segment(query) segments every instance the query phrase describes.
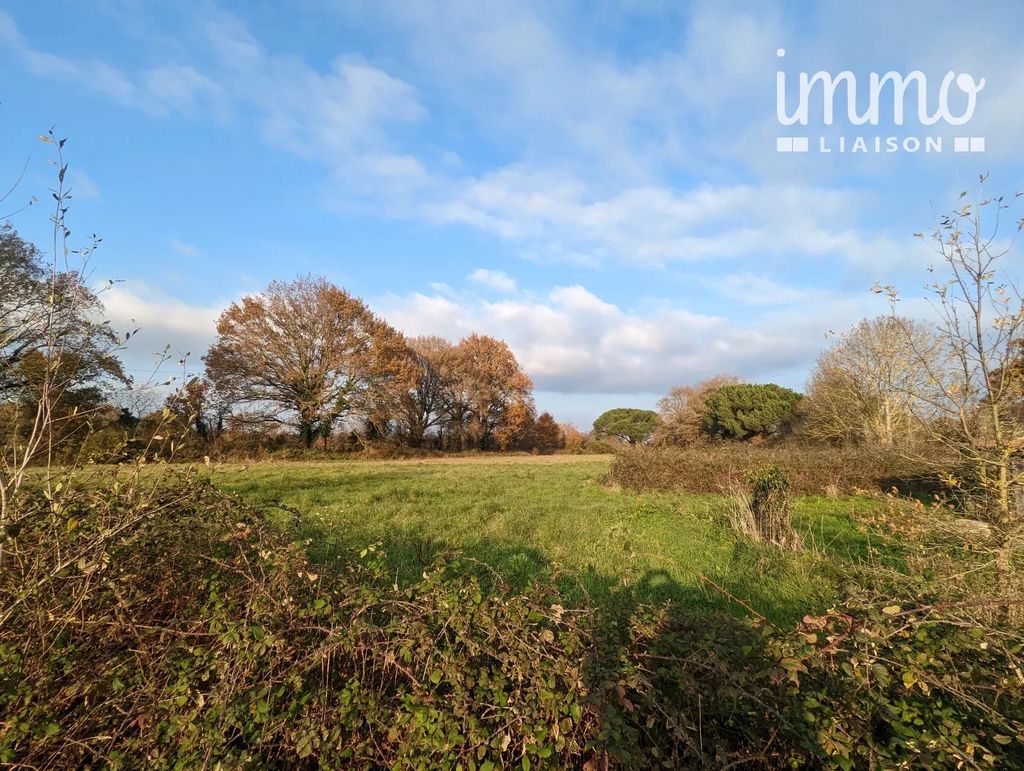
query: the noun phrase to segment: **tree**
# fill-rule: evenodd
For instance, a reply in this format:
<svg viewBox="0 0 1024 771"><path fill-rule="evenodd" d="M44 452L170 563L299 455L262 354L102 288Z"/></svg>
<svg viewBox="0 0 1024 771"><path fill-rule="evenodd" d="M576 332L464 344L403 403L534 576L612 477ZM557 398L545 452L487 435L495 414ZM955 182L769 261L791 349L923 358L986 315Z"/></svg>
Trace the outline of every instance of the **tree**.
<svg viewBox="0 0 1024 771"><path fill-rule="evenodd" d="M566 422L559 425L564 449L570 452L578 453L583 451L587 441L587 436L577 428L574 424Z"/></svg>
<svg viewBox="0 0 1024 771"><path fill-rule="evenodd" d="M205 357L207 377L220 392L249 411L236 417L247 422L286 425L295 428L307 448L319 437L326 437L340 420L367 406L397 374L396 366L403 343L398 333L371 313L364 303L322 278L303 277L291 282L274 281L260 294L246 297L226 309L217 321L217 339Z"/></svg>
<svg viewBox="0 0 1024 771"><path fill-rule="evenodd" d="M506 441L525 421L527 415L532 421L533 411L532 382L522 369L506 343L489 336L472 334L457 345L445 367L445 375L450 389L446 420L449 430L455 434L459 445L463 447L467 438L481 449L488 449L494 440L496 428L503 427Z"/></svg>
<svg viewBox="0 0 1024 771"><path fill-rule="evenodd" d="M450 378L452 370L448 365L453 353L453 345L442 337L431 336L413 338L407 342L403 372L396 384L400 392L396 402L396 414L411 447L419 447L430 430L442 424L451 399Z"/></svg>
<svg viewBox="0 0 1024 771"><path fill-rule="evenodd" d="M803 407L808 435L827 440L864 441L885 446L892 446L905 439L915 426L913 417L914 403L928 379L928 368L920 363L922 356L932 360L937 356L937 342L931 325L896 316L885 316L862 322L837 338L819 359L809 381L807 399Z"/></svg>
<svg viewBox="0 0 1024 771"><path fill-rule="evenodd" d="M501 420L495 427L493 431L493 438L499 450L525 450L533 447L535 422L534 415L534 406L532 400L516 400L511 403L505 412Z"/></svg>
<svg viewBox="0 0 1024 771"><path fill-rule="evenodd" d="M705 429L711 436L744 440L758 437L762 438L783 433L791 426L795 416L795 408L802 395L775 384L739 384L723 386L709 395L706 400L707 411L704 420Z"/></svg>
<svg viewBox="0 0 1024 771"><path fill-rule="evenodd" d="M723 386L741 383L738 377L722 374L705 380L695 385L674 387L667 396L658 401L658 409L660 422L654 437L656 443L679 445L688 445L706 438L703 423L706 412L707 396Z"/></svg>
<svg viewBox="0 0 1024 771"><path fill-rule="evenodd" d="M230 411L230 401L218 392L209 380L193 377L179 390L167 398L166 406L182 425L190 429L204 442L213 442L223 433L226 418Z"/></svg>
<svg viewBox="0 0 1024 771"><path fill-rule="evenodd" d="M938 319L936 335L938 353L912 345L917 365L927 373L927 379L914 387L914 414L921 429L932 440L951 449L968 464L988 506L982 509L996 525L1012 530L1021 526L1021 513L1013 500L1024 485L1024 476L1019 459L1024 451L1024 423L1020 419L1020 382L1017 376L1019 353L1024 345L1024 299L1018 286L1003 272L1001 260L1011 253L1012 241L999 240L1000 225L1009 204L1003 197L985 198L982 191L976 203L964 202L956 210L940 218L929 238L943 263L947 275L930 286ZM876 287L876 292L887 292L895 308L898 293L891 287Z"/></svg>
<svg viewBox="0 0 1024 771"><path fill-rule="evenodd" d="M550 413L545 412L538 416L533 427L534 441L536 448L541 452L551 452L561 448L564 443L562 429Z"/></svg>
<svg viewBox="0 0 1024 771"><path fill-rule="evenodd" d="M38 399L41 380L30 375L40 360L50 361L53 368L47 387L54 393L88 386L103 391L118 383L128 383L129 379L115 353L118 343L117 337L109 325L101 320L103 308L98 296L83 283L80 273L72 271L48 271L42 253L34 246L25 241L8 225L0 228L0 399L14 399L31 402Z"/></svg>
<svg viewBox="0 0 1024 771"><path fill-rule="evenodd" d="M0 229L0 406L12 417L10 437L0 437L0 527L5 526L12 500L26 480L29 466L41 460L52 464L60 437L86 417L70 401L86 394L82 389L103 389L113 380L129 381L115 355L118 340L107 324L99 320L103 307L83 280L89 257L100 240L93 237L89 246L71 250L66 216L71 195L65 181L68 168L63 156L64 139L57 139L52 130L40 138L53 149L52 161L57 171L55 184L50 191L53 202L51 218L53 251L44 263L41 253L6 227ZM42 486L48 496L55 491L47 474ZM68 270L70 255L74 255L80 270Z"/></svg>
<svg viewBox="0 0 1024 771"><path fill-rule="evenodd" d="M594 422L593 427L596 435L610 437L616 437L632 445L645 442L651 436L658 424L659 418L658 414L651 410L628 408L615 408L602 413Z"/></svg>

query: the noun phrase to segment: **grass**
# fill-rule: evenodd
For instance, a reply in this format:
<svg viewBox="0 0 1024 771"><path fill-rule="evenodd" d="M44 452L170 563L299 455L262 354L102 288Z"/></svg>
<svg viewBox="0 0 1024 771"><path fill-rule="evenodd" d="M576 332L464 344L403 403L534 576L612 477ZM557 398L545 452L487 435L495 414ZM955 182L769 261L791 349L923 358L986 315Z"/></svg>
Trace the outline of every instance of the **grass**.
<svg viewBox="0 0 1024 771"><path fill-rule="evenodd" d="M809 548L795 554L738 539L727 526L726 496L673 493L634 494L605 486L608 456L558 456L382 462L296 462L222 466L210 472L216 485L253 503L284 506L298 517L298 528L315 560L349 559L370 544L380 543L399 583L423 572L439 552L457 550L497 570L514 588L542 575L554 576L571 599L587 594L604 607L667 599L678 600L695 609L731 607L744 603L774 620L789 620L832 600L843 565L882 554L874 547L885 543L857 527L856 512L875 504L868 499L801 498L795 504L796 525ZM282 519L293 514L280 508ZM722 589L712 588L702 575Z"/></svg>

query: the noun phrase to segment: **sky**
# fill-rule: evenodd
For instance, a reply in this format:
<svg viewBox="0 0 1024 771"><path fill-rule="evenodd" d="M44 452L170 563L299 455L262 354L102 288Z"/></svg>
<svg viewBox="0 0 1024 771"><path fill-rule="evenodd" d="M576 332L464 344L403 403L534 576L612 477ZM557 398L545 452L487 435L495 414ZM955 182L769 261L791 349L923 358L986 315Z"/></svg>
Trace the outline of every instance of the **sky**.
<svg viewBox="0 0 1024 771"><path fill-rule="evenodd" d="M27 239L48 243L48 189L55 181L47 147L35 138L49 129L67 139L73 242L92 232L104 238L89 267L104 303L116 329L140 328L121 354L134 377L146 381L165 346L197 372L221 309L274 280L321 274L353 293L406 334L490 334L506 340L534 382L537 407L584 428L611 406L650 407L670 388L725 372L800 389L829 335L888 309L872 286L892 283L902 288L902 313L928 315L922 292L937 256L914 233L926 230L987 172L986 192L1011 195L1024 185L1024 4L919 2L569 2L390 1L186 2L8 0L0 8L0 181L22 178L10 201L40 199L10 221ZM784 72L792 96L800 73L851 71L865 90L871 73L922 71L933 105L947 71L986 79L967 125L921 125L912 95L903 126L882 98L879 125L850 125L841 90L832 126L812 100L808 126L780 126L776 111L776 73ZM838 141L857 137L942 137L943 152L839 153ZM777 137L810 136L810 153L777 152ZM985 137L985 152L952 152L953 136ZM963 100L954 87L950 113L963 114Z"/></svg>

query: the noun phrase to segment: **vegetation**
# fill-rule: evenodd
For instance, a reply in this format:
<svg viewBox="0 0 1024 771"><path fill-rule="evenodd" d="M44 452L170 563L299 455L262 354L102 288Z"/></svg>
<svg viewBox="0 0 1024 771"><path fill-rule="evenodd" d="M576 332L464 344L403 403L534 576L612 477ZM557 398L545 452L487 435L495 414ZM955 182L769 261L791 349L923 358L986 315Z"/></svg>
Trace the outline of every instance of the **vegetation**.
<svg viewBox="0 0 1024 771"><path fill-rule="evenodd" d="M1018 687L1004 676L1020 667L1020 632L994 626L984 604L965 606L949 590L949 575L860 573L851 561L847 575L860 589L834 610L813 610L804 597L802 620L773 622L710 575L700 583L736 616L691 603L591 603L584 594L567 595L541 575L516 587L471 558L431 558L417 575L395 574L390 551L402 543L364 547L363 558L307 557L310 523L284 516L278 521L201 483L135 474L115 485L101 479L24 499L9 547L12 559L0 585L0 677L6 685L0 695L0 758L21 765L155 767L319 764L326 767L383 766L557 768L595 763L625 767L749 764L770 768L801 764L844 768L906 764L1008 766L1024 759L1024 709ZM742 555L736 562L763 571L759 583L777 592L792 558L734 540L723 525L704 527ZM935 543L899 534L908 559L934 551ZM272 471L307 480L296 489L323 489L314 465L304 475L291 468ZM919 517L902 510L876 526L880 532ZM610 550L653 516L641 509ZM399 466L410 471L471 467L465 462ZM334 490L339 506L352 503L344 477ZM532 462L519 468L578 469L578 465ZM485 463L492 483L508 474L501 464ZM594 486L594 493L622 504L630 497ZM931 603L899 598L915 586ZM681 526L701 553L707 538ZM537 481L535 495L551 494L549 478ZM355 517L335 523L343 534ZM373 466L360 471L371 485Z"/></svg>
<svg viewBox="0 0 1024 771"><path fill-rule="evenodd" d="M914 414L922 409L923 388L939 354L937 341L930 326L896 316L885 316L860 322L856 327L837 337L819 359L809 381L803 431L812 437L835 442L860 442L887 447L909 442L917 436Z"/></svg>
<svg viewBox="0 0 1024 771"><path fill-rule="evenodd" d="M658 406L660 419L655 436L655 443L662 445L688 446L703 441L709 437L706 431L705 418L708 410L707 401L709 396L723 386L740 384L740 379L730 375L719 375L692 386L678 386L673 388L668 395L659 400Z"/></svg>
<svg viewBox="0 0 1024 771"><path fill-rule="evenodd" d="M936 288L945 323L932 336L898 320L867 322L832 347L804 411L798 393L776 386L714 381L674 391L661 407L670 424L650 447L660 416L645 410L612 410L597 419L595 433L625 442L608 473L607 458L472 456L389 464L365 462L174 468L175 452L224 446L256 427L286 426L286 433L258 431L257 447L286 436L309 452L344 426L347 443L421 449L586 450L587 440L546 413L535 419L530 381L504 343L489 337L407 340L356 299L320 278L275 283L224 312L203 378L187 378L161 409L144 415L110 408L110 383L124 378L115 352L120 338L99 321L100 300L66 264L69 255L63 141L48 136L58 167L49 261L5 230L0 308L3 441L0 456L0 763L28 768L356 767L558 768L735 767L1016 767L1024 764L1021 514L1018 509L1024 304L1011 284L1000 283L978 210L967 208L940 222L936 239L953 277ZM800 415L846 427L816 446L795 444ZM901 439L910 418L918 425L912 442ZM836 400L837 389L851 386L857 397ZM916 500L889 492L902 483Z"/></svg>
<svg viewBox="0 0 1024 771"><path fill-rule="evenodd" d="M300 537L308 540L310 554L319 562L345 561L368 544L378 543L388 555L388 565L403 580L413 580L438 556L454 550L496 569L504 581L521 590L531 580L554 578L568 599L588 597L605 606L674 599L691 607L729 609L738 607L707 589L700 578L706 575L758 609L761 614L791 621L806 611L807 602L824 606L835 596L829 566L807 561L800 554L786 560L769 554L768 567L753 559L727 527L728 500L721 496L610 491L602 484L610 466L606 456L442 458L420 461L228 465L210 475L220 489L241 496L246 502L296 513ZM838 560L854 560L868 556L862 535L857 533L856 511L876 506L868 499L848 499L829 506L813 499L799 499L794 506L797 525L810 541L833 543ZM293 514L281 514L280 521L293 522Z"/></svg>
<svg viewBox="0 0 1024 771"><path fill-rule="evenodd" d="M796 406L801 397L798 393L774 384L757 385L740 384L722 386L706 397L705 429L713 436L731 439L767 438L785 433L792 425L796 416Z"/></svg>
<svg viewBox="0 0 1024 771"><path fill-rule="evenodd" d="M892 492L928 500L943 496L950 499L956 491L934 472L932 463L908 458L894 451L862 446L827 446L788 444L755 444L730 442L696 447L644 447L617 454L611 464L610 479L630 490L681 490L699 493L729 493L738 485L743 485L751 473L770 465L778 465L784 472L794 493L801 495L829 496L865 494L875 496ZM955 464L955 457L947 456L948 463Z"/></svg>
<svg viewBox="0 0 1024 771"><path fill-rule="evenodd" d="M654 432L658 424L659 418L656 412L649 410L626 408L615 408L602 413L594 422L594 431L598 436L607 437L615 437L631 445L635 445L647 441Z"/></svg>

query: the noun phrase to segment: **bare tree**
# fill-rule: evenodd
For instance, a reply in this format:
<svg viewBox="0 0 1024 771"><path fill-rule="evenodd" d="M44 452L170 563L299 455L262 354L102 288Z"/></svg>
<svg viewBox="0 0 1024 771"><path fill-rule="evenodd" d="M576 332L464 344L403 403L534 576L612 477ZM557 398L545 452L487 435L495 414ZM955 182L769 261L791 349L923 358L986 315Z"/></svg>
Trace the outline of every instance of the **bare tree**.
<svg viewBox="0 0 1024 771"><path fill-rule="evenodd" d="M661 421L655 431L653 439L656 444L687 445L699 441L706 436L703 432L703 423L706 410L706 400L711 393L726 385L740 384L741 380L733 375L720 374L692 386L676 386L658 402L658 411Z"/></svg>
<svg viewBox="0 0 1024 771"><path fill-rule="evenodd" d="M96 320L102 308L98 297L87 285L89 259L99 241L94 235L87 246L76 250L69 246L71 232L65 221L72 193L66 183L67 165L63 153L64 142L50 133L40 138L53 148L58 180L53 188L52 239L50 252L44 262L43 253L21 240L11 229L0 232L0 398L15 408L15 418L0 447L0 527L6 523L13 502L31 465L42 462L49 467L71 421L82 421L89 412L102 408L98 399L84 400L83 386L99 389L104 379L128 382L115 353L120 341L107 324ZM47 495L52 493L50 475L42 483Z"/></svg>
<svg viewBox="0 0 1024 771"><path fill-rule="evenodd" d="M998 235L1010 203L1004 197L986 198L980 193L977 203L966 202L967 192L961 194L961 207L939 218L934 231L927 236L942 260L947 276L929 285L938 319L937 330L938 357L931 348L913 344L916 362L928 374L925 384L913 391L916 419L928 436L955 451L973 471L974 481L986 498L990 518L998 525L1016 527L1022 518L1014 506L1015 491L1021 490L1024 478L1017 460L1024 446L1024 423L1020 419L1020 395L1015 366L1024 337L1024 299L1017 284L1004 273L1002 260L1012 252L1013 240ZM893 303L899 298L892 287L878 287L875 291L888 293ZM981 177L982 192L987 175Z"/></svg>
<svg viewBox="0 0 1024 771"><path fill-rule="evenodd" d="M803 407L806 433L818 439L860 441L890 447L909 439L916 428L914 408L934 366L938 351L937 339L930 325L897 316L883 316L861 322L850 330L838 336L819 359L809 381L806 403Z"/></svg>

